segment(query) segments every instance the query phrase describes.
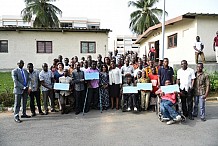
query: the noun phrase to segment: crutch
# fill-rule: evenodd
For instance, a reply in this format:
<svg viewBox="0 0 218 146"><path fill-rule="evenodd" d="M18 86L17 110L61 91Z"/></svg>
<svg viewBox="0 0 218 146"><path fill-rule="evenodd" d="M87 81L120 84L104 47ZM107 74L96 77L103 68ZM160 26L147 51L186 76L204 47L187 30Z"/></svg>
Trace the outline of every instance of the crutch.
<svg viewBox="0 0 218 146"><path fill-rule="evenodd" d="M83 109L83 117L84 115L86 103L88 92L88 87L87 87L85 99Z"/></svg>

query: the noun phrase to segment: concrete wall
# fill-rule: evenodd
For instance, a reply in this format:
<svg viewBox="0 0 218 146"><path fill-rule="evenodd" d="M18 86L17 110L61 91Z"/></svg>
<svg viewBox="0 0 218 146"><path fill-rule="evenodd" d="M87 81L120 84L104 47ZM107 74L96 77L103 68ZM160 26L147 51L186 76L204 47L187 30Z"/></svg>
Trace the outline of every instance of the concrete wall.
<svg viewBox="0 0 218 146"><path fill-rule="evenodd" d="M206 60L207 61L216 61L215 56L215 52L213 50L213 40L216 35L216 31L218 31L218 17L216 16L217 17L198 16L197 19L197 35L199 35L201 39L201 40L204 44L205 48L204 47L204 52Z"/></svg>
<svg viewBox="0 0 218 146"><path fill-rule="evenodd" d="M102 54L102 56L107 55L108 49L108 36L106 33L92 32L63 32L65 33L59 32L44 32L26 31L22 31L18 32L14 31L2 31L0 34L0 40L8 40L8 53L0 53L0 59L2 63L0 65L0 69L9 69L17 67L16 62L21 59L25 61L25 67L28 62L32 62L36 68L41 68L42 63L46 62L50 66L52 63L52 59L57 58L60 54L64 57L73 58L76 54L80 59L83 55L85 58L88 54L83 53L82 55L80 52L80 41L96 41L96 53L89 54L95 59L97 58L97 54ZM36 53L37 49L36 48L36 41L52 41L52 45L53 53L45 54L40 53Z"/></svg>

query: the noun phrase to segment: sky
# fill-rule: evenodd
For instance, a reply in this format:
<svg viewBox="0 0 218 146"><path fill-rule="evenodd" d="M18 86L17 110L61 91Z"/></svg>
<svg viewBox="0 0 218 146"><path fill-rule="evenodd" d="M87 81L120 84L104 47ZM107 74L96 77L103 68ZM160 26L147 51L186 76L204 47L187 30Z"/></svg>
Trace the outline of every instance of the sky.
<svg viewBox="0 0 218 146"><path fill-rule="evenodd" d="M92 19L99 19L101 23L101 29L110 29L113 31L109 34L110 40L109 38L109 43L118 35L131 35L132 33L129 28L130 18L130 13L137 9L132 7L128 7L128 0L55 0L57 1L52 3L56 6L63 11L62 17L84 17ZM217 0L206 0L208 1L202 0L166 0L166 10L168 13L166 20L179 16L188 12L207 13L217 13L218 15L218 11L217 4L218 6ZM20 15L21 10L25 7L24 0L0 0L0 15ZM159 0L159 3L155 7L163 9L163 0Z"/></svg>

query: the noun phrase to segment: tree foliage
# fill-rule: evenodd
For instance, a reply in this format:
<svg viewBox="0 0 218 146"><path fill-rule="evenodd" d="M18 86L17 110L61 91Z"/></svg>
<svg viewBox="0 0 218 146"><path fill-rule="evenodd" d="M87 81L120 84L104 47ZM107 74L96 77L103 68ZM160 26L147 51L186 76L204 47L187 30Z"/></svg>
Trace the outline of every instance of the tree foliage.
<svg viewBox="0 0 218 146"><path fill-rule="evenodd" d="M158 20L161 18L163 11L162 9L154 8L153 8L156 3L160 1L158 0L138 0L136 1L129 1L128 4L129 8L131 6L136 8L136 10L130 14L130 22L131 20L129 27L132 31L133 32L137 34L141 34L145 31L150 27L161 22ZM165 12L166 14L168 13L166 12Z"/></svg>
<svg viewBox="0 0 218 146"><path fill-rule="evenodd" d="M57 7L50 3L55 1L57 0L25 0L26 6L21 12L22 16L24 21L31 22L31 20L34 16L35 17L33 25L35 27L59 27L59 20L57 16L58 14L61 15L62 13L62 11Z"/></svg>

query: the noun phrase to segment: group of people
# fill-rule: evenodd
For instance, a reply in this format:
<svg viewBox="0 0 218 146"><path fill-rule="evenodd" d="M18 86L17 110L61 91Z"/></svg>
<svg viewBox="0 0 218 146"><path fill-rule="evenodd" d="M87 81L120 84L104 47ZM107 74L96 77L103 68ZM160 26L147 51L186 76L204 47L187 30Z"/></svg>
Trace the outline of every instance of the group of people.
<svg viewBox="0 0 218 146"><path fill-rule="evenodd" d="M173 68L169 66L169 62L168 58L165 58L157 64L152 60L148 60L145 54L141 59L136 52L130 52L120 56L117 55L117 51L116 50L114 56L110 55L102 61L102 57L99 53L97 60L93 60L91 55L88 55L86 59L83 56L79 62L77 55L70 60L59 55L57 59L54 59L51 67L49 68L47 63L43 63L41 72L35 69L32 63L27 63L27 70L23 69L25 61L21 60L17 63L18 67L12 71L12 76L14 83L15 104L14 105L14 120L19 123L21 122L19 114L22 99L22 113L21 118L29 118L32 116L36 116L34 101L36 99L39 115L45 115L49 114L48 102L50 105L50 112L59 112L55 108L55 99L62 114L67 114L69 111L65 104L69 103L75 106L75 114L77 115L82 112L88 113L92 109L97 109L108 110L109 108L118 110L126 103L121 103L121 98L123 98L127 101L125 106L127 111L138 111L139 108L143 111L155 109L157 95L160 95L164 103L161 108L164 113L171 122L180 119L179 114L172 107L176 98L172 94L164 94L159 87L171 84L179 84L182 103L182 109L185 116L192 120L196 116L198 115L198 104L200 103L201 110L200 114L202 121L205 121L205 98L207 97L209 90L209 80L207 75L202 71L203 67L202 63L197 64L197 72L195 73L193 69L186 67L188 66L187 61L183 60L181 63L181 68L177 72L177 81L174 77L174 72ZM152 90L141 90L136 94L123 93L123 88L127 86L134 86L138 83L152 83ZM65 83L69 84L69 90L54 90L54 83ZM95 72L99 73L99 79L85 80L85 73L95 73ZM26 104L28 95L30 98L30 107L32 115L30 116L26 114ZM42 111L40 97L41 91L43 100L44 112ZM140 105L137 105L137 100L140 95ZM194 98L194 111L193 108L193 96ZM164 102L164 100L168 100L168 102Z"/></svg>

